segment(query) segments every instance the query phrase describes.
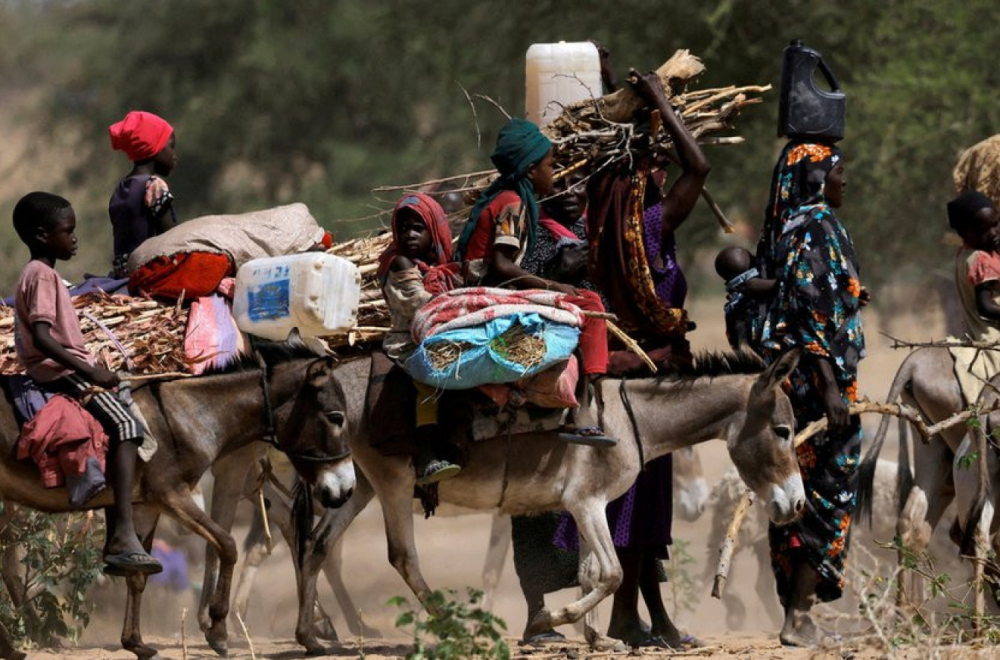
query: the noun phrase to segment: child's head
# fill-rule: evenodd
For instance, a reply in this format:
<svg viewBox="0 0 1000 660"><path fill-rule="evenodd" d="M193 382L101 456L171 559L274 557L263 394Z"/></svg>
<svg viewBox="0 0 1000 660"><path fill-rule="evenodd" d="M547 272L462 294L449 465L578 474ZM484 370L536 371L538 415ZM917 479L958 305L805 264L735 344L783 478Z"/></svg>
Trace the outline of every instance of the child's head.
<svg viewBox="0 0 1000 660"><path fill-rule="evenodd" d="M32 192L21 198L16 205L13 212L13 224L18 235L29 248L33 257L40 256L48 257L54 260L68 260L75 254L77 243L75 234L76 216L69 202L60 196L45 192Z"/></svg>
<svg viewBox="0 0 1000 660"><path fill-rule="evenodd" d="M968 247L978 250L990 251L997 250L1000 239L1000 224L996 208L993 202L983 194L977 191L967 191L948 203L947 207L950 226L963 240Z"/></svg>
<svg viewBox="0 0 1000 660"><path fill-rule="evenodd" d="M396 218L396 233L398 238L400 254L413 260L426 261L429 254L432 243L431 235L426 223L420 215L413 208L403 208L398 211Z"/></svg>
<svg viewBox="0 0 1000 660"><path fill-rule="evenodd" d="M733 246L729 246L720 251L715 260L715 268L718 274L727 282L747 271L751 268L753 260L751 253L747 250L741 247Z"/></svg>
<svg viewBox="0 0 1000 660"><path fill-rule="evenodd" d="M137 164L151 163L156 174L167 177L174 169L177 160L174 150L176 143L174 130L170 124L155 114L142 111L131 111L123 119L109 127L112 148L126 153L130 160Z"/></svg>
<svg viewBox="0 0 1000 660"><path fill-rule="evenodd" d="M397 204L392 217L393 235L399 254L412 260L434 265L446 263L451 260L451 234L446 215L438 202L428 195L420 193L405 195Z"/></svg>
<svg viewBox="0 0 1000 660"><path fill-rule="evenodd" d="M535 195L545 195L551 190L553 183L553 169L552 144L533 122L514 117L499 132L496 146L491 158L503 179L515 183L525 177L531 182Z"/></svg>

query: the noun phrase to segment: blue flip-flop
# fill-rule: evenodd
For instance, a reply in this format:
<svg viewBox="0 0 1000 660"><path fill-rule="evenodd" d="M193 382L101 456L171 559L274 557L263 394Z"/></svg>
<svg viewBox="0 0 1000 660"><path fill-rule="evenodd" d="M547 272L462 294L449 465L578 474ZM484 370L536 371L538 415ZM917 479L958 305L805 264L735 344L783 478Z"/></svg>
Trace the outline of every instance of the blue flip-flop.
<svg viewBox="0 0 1000 660"><path fill-rule="evenodd" d="M134 551L129 551L121 553L105 555L103 572L108 575L117 576L127 576L131 574L138 573L149 575L162 572L163 568L160 562L146 552Z"/></svg>
<svg viewBox="0 0 1000 660"><path fill-rule="evenodd" d="M614 447L617 443L617 439L604 435L603 429L599 427L583 427L570 431L564 431L559 434L559 438L564 441L573 444L580 444L598 447Z"/></svg>

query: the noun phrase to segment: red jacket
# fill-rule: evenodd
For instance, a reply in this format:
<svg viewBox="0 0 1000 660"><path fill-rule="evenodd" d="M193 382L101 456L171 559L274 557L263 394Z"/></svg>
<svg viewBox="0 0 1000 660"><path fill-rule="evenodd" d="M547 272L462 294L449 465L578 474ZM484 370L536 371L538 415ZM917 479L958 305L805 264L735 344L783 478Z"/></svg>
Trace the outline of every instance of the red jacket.
<svg viewBox="0 0 1000 660"><path fill-rule="evenodd" d="M105 469L105 460L109 439L97 420L75 400L59 393L51 399L23 428L19 437L17 457L20 461L30 456L41 472L43 484L48 488L63 487L67 475L80 476L85 475L87 458L96 457L101 468Z"/></svg>

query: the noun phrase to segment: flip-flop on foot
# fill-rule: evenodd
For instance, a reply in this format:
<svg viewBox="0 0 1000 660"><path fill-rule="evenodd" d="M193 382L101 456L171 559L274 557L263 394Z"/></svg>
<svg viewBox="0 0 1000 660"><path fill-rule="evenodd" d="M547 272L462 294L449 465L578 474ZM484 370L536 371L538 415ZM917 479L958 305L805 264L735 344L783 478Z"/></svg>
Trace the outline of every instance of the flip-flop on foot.
<svg viewBox="0 0 1000 660"><path fill-rule="evenodd" d="M561 643L566 641L566 636L554 630L549 630L524 638L521 642L521 644L528 645L543 645L548 644Z"/></svg>
<svg viewBox="0 0 1000 660"><path fill-rule="evenodd" d="M104 555L104 561L105 565L104 572L110 575L128 575L134 573L155 574L163 571L161 563L145 552L135 551L128 551L121 553Z"/></svg>
<svg viewBox="0 0 1000 660"><path fill-rule="evenodd" d="M430 462L419 477L415 481L416 485L421 486L432 484L456 476L461 470L460 466L443 460L435 460Z"/></svg>
<svg viewBox="0 0 1000 660"><path fill-rule="evenodd" d="M568 431L564 431L559 434L560 439L566 442L574 444L580 444L598 447L611 447L617 445L617 439L604 435L603 429L596 427L583 427Z"/></svg>

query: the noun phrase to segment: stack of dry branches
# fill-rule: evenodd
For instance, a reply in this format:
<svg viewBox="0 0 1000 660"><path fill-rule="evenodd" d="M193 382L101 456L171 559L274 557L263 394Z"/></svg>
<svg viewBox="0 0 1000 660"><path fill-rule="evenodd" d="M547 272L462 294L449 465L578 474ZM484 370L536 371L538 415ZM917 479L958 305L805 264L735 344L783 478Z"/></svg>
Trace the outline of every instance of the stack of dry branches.
<svg viewBox="0 0 1000 660"><path fill-rule="evenodd" d="M165 305L153 300L100 293L89 293L74 298L86 347L106 367L113 370L126 369L135 374L162 374L188 371L184 354L184 339L189 311L179 305ZM23 372L16 358L14 344L14 308L0 306L0 374L9 375Z"/></svg>
<svg viewBox="0 0 1000 660"><path fill-rule="evenodd" d="M655 121L637 124L637 112L643 109L645 102L628 86L614 93L594 100L580 102L564 108L562 114L545 127L544 132L553 140L556 163L564 171L580 169L592 173L617 161L643 155L674 160L672 139ZM679 50L656 71L671 104L687 128L700 144L738 144L744 140L738 136L706 137L710 134L731 129L731 122L742 107L761 102L760 98L749 95L767 92L771 86L728 87L688 91L686 86L704 71L704 64L687 50Z"/></svg>
<svg viewBox="0 0 1000 660"><path fill-rule="evenodd" d="M391 234L385 233L378 236L354 239L331 247L327 253L349 260L358 267L362 277L362 292L357 325L349 334L324 338L330 349L381 342L390 326L390 322L387 305L381 291L381 287L376 277L379 256L391 243Z"/></svg>

